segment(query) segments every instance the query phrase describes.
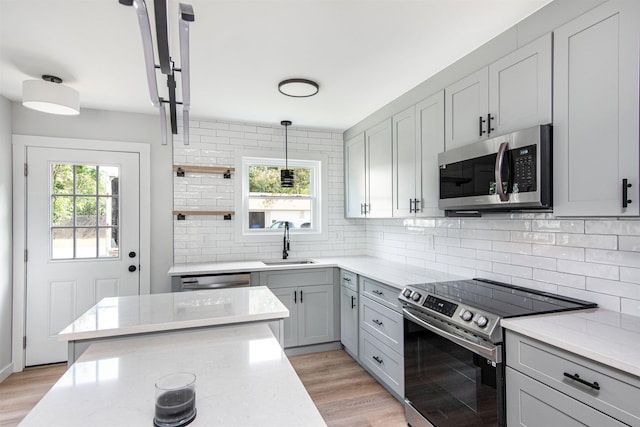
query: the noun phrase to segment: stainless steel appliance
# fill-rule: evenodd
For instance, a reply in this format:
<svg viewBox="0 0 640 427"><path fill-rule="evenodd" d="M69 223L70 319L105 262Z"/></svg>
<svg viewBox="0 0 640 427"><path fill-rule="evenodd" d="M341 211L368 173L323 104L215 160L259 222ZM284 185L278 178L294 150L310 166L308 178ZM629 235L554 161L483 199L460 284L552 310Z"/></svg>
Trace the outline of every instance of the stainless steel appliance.
<svg viewBox="0 0 640 427"><path fill-rule="evenodd" d="M596 307L596 304L552 294L481 279L410 285L403 289L399 297L403 306L404 324L405 386L405 406L407 423L413 427L484 427L505 426L505 400L503 352L503 335L500 321L504 318L581 309Z"/></svg>
<svg viewBox="0 0 640 427"><path fill-rule="evenodd" d="M172 282L172 292L192 291L236 287L247 287L251 285L251 273L220 273L222 274L200 275L192 275L177 277L173 277Z"/></svg>
<svg viewBox="0 0 640 427"><path fill-rule="evenodd" d="M552 207L552 138L551 125L543 125L508 134L447 151L438 155L439 173L439 208L446 211L491 210L548 209Z"/></svg>

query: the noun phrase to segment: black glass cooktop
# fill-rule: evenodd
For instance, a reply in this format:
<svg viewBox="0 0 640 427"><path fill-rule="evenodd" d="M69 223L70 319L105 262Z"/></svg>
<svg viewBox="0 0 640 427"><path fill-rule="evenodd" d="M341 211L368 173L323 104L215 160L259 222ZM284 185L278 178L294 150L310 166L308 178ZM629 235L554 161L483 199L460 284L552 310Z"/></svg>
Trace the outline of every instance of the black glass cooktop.
<svg viewBox="0 0 640 427"><path fill-rule="evenodd" d="M591 308L597 307L597 304L549 293L483 279L439 282L409 285L413 288L420 289L430 294L443 297L505 318Z"/></svg>

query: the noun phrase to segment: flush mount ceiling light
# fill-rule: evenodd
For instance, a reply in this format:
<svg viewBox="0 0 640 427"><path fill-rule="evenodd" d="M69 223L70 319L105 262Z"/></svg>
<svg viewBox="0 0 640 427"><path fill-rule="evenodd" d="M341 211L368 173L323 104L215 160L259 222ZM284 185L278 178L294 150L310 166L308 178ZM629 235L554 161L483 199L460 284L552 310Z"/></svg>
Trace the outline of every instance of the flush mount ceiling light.
<svg viewBox="0 0 640 427"><path fill-rule="evenodd" d="M195 20L194 12L192 5L179 3L179 36L181 68L176 68L174 62L169 53L167 0L154 0L154 6L158 55L160 64L155 65L152 35L146 4L144 0L119 0L120 3L126 6L133 6L136 11L142 39L148 86L152 105L159 109L160 115L162 144L167 145L166 120L167 122L165 103L169 104L169 111L172 134L177 134L177 105L182 105L183 121L183 138L185 146L189 144L190 77L189 46L189 24ZM162 73L167 76L168 100L159 96L156 77L156 69L160 69ZM181 73L182 95L182 102L176 101L176 84L175 75L176 71Z"/></svg>
<svg viewBox="0 0 640 427"><path fill-rule="evenodd" d="M285 126L285 168L281 170L281 188L293 188L295 179L294 174L294 170L288 168L288 135L287 131L288 127L293 123L287 120L280 121L282 126Z"/></svg>
<svg viewBox="0 0 640 427"><path fill-rule="evenodd" d="M283 94L287 96L294 97L310 97L318 93L319 89L319 85L315 82L310 80L298 78L288 79L280 82L278 86L278 90Z"/></svg>
<svg viewBox="0 0 640 427"><path fill-rule="evenodd" d="M79 93L74 89L61 84L63 79L50 75L43 75L41 80L27 80L23 82L23 106L46 113L62 115L78 115L80 111L79 106Z"/></svg>

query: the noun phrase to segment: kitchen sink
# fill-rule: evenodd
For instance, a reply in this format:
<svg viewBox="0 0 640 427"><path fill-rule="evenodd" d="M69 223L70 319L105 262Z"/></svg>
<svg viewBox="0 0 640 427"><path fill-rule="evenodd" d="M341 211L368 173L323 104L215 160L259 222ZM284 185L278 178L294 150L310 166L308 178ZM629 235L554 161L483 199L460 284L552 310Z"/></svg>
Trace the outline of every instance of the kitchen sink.
<svg viewBox="0 0 640 427"><path fill-rule="evenodd" d="M268 266L281 265L295 265L312 264L315 262L311 260L300 260L292 259L290 260L284 259L282 260L274 260L260 261L264 264Z"/></svg>

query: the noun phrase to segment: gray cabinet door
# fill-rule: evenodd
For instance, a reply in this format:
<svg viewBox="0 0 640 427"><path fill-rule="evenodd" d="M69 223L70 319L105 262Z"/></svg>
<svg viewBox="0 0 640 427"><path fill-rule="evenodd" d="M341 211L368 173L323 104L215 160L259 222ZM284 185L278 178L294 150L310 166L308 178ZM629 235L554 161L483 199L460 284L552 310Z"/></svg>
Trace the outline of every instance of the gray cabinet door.
<svg viewBox="0 0 640 427"><path fill-rule="evenodd" d="M638 68L640 44L640 2L611 0L555 30L554 37L553 143L554 147L554 213L563 216L636 216L640 213L639 187L639 137ZM632 186L626 190L632 203L623 208L623 178Z"/></svg>
<svg viewBox="0 0 640 427"><path fill-rule="evenodd" d="M357 357L358 353L358 293L346 286L341 286L341 341L345 348L353 355Z"/></svg>
<svg viewBox="0 0 640 427"><path fill-rule="evenodd" d="M507 426L512 427L518 426L529 427L548 427L552 426L575 427L591 426L596 427L617 427L626 425L602 413L519 372L507 366L506 371Z"/></svg>
<svg viewBox="0 0 640 427"><path fill-rule="evenodd" d="M487 123L483 124L485 133L481 133L479 119L485 119L488 112L488 69L485 67L449 86L445 90L445 105L446 109L445 118L446 127L445 138L445 149L449 150L472 143L487 137L486 129Z"/></svg>
<svg viewBox="0 0 640 427"><path fill-rule="evenodd" d="M335 339L334 328L334 285L319 285L298 288L298 303L297 307L299 320L298 327L298 345L308 345L333 341Z"/></svg>
<svg viewBox="0 0 640 427"><path fill-rule="evenodd" d="M416 210L416 216L442 216L444 212L438 209L439 193L439 171L437 155L445 150L445 123L444 119L445 103L444 91L440 91L419 103L415 106L415 114L416 132L418 143L415 159L417 163L416 171L417 175L416 197L419 201Z"/></svg>
<svg viewBox="0 0 640 427"><path fill-rule="evenodd" d="M489 112L493 118L492 126L495 130L491 134L500 135L541 124L552 123L552 37L550 33L501 58L489 66Z"/></svg>
<svg viewBox="0 0 640 427"><path fill-rule="evenodd" d="M370 129L365 132L366 144L366 167L365 165L366 178L365 182L367 186L366 192L367 198L367 217L388 218L392 217L392 143L391 120L389 119Z"/></svg>
<svg viewBox="0 0 640 427"><path fill-rule="evenodd" d="M416 161L419 156L419 149L415 131L415 109L412 107L392 117L393 144L393 217L402 217L413 216L413 208L414 200L418 195L416 177L419 176L420 166Z"/></svg>
<svg viewBox="0 0 640 427"><path fill-rule="evenodd" d="M289 317L284 319L284 347L286 348L298 345L298 307L297 288L270 288L271 292L286 306L289 311L290 315Z"/></svg>
<svg viewBox="0 0 640 427"><path fill-rule="evenodd" d="M366 201L365 170L365 145L364 132L349 140L345 144L345 214L347 218L356 218L365 216L364 209L364 205Z"/></svg>

